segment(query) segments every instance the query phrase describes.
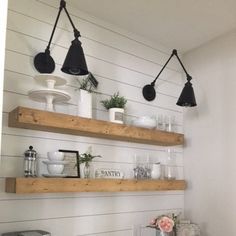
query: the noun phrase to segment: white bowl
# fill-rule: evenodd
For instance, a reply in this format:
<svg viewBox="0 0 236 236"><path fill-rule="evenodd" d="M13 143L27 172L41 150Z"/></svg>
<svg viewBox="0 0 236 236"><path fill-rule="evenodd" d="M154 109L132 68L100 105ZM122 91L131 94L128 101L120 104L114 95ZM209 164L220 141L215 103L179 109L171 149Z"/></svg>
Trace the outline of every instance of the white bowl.
<svg viewBox="0 0 236 236"><path fill-rule="evenodd" d="M47 165L47 169L49 173L49 174L53 175L62 174L64 169L64 164L54 164L48 163Z"/></svg>
<svg viewBox="0 0 236 236"><path fill-rule="evenodd" d="M64 159L64 154L65 153L56 151L54 152L48 152L47 155L49 160L52 161L63 161Z"/></svg>
<svg viewBox="0 0 236 236"><path fill-rule="evenodd" d="M151 129L156 127L157 123L155 118L150 117L146 116L142 116L142 117L137 118L133 120L133 125L136 126L144 128L148 128Z"/></svg>

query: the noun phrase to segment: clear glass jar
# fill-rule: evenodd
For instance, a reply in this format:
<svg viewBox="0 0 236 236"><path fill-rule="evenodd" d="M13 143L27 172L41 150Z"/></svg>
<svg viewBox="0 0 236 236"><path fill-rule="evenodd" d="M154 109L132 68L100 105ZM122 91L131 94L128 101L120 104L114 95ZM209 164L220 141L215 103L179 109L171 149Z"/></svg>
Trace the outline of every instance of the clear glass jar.
<svg viewBox="0 0 236 236"><path fill-rule="evenodd" d="M174 154L172 150L171 149L167 149L167 161L166 161L164 177L165 179L172 180L176 179L176 166Z"/></svg>
<svg viewBox="0 0 236 236"><path fill-rule="evenodd" d="M84 178L90 178L91 176L90 177L91 173L90 164L89 162L85 162L84 169L83 168L84 174Z"/></svg>

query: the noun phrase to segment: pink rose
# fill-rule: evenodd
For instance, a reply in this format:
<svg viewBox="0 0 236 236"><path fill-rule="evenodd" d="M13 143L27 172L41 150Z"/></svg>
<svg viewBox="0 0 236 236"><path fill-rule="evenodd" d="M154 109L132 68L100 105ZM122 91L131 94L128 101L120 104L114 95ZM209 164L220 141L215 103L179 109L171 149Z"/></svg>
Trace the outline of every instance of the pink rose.
<svg viewBox="0 0 236 236"><path fill-rule="evenodd" d="M171 232L173 230L174 222L171 218L164 216L160 218L157 222L158 227L159 227L162 232Z"/></svg>
<svg viewBox="0 0 236 236"><path fill-rule="evenodd" d="M150 225L156 225L156 223L157 219L155 218L151 220Z"/></svg>

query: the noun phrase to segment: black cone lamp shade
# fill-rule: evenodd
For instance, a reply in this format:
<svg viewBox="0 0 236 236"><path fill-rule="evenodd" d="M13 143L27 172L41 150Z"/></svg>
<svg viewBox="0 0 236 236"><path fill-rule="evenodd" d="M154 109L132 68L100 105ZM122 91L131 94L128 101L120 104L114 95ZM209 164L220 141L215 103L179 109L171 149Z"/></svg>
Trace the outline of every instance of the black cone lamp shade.
<svg viewBox="0 0 236 236"><path fill-rule="evenodd" d="M81 44L81 43L77 38L72 41L72 45L70 47L63 65L61 69L64 73L75 75L86 75L89 73L87 67L87 65L85 59L83 50Z"/></svg>
<svg viewBox="0 0 236 236"><path fill-rule="evenodd" d="M194 92L192 85L190 81L192 78L188 73L185 68L177 53L177 51L178 50L174 49L171 55L154 80L151 84L148 84L144 86L142 91L143 95L144 98L148 101L152 101L154 100L156 96L155 85L156 80L158 79L160 75L167 65L173 56L176 56L185 73L187 77L187 82L184 87L180 96L176 104L180 106L189 107L193 107L197 105L196 102Z"/></svg>
<svg viewBox="0 0 236 236"><path fill-rule="evenodd" d="M43 73L51 73L54 71L55 67L55 63L53 59L50 55L50 47L56 27L62 10L64 10L71 24L74 31L74 33L75 39L73 40L68 52L62 68L61 70L65 73L75 75L86 75L89 73L87 67L83 50L81 46L81 42L77 39L80 37L80 32L76 29L74 24L66 8L66 2L63 0L61 0L58 14L51 34L49 42L45 51L40 53L35 56L34 61L34 65L38 72Z"/></svg>
<svg viewBox="0 0 236 236"><path fill-rule="evenodd" d="M193 107L197 105L196 103L194 91L192 85L190 81L188 81L185 85L178 100L176 104L180 106L189 107Z"/></svg>

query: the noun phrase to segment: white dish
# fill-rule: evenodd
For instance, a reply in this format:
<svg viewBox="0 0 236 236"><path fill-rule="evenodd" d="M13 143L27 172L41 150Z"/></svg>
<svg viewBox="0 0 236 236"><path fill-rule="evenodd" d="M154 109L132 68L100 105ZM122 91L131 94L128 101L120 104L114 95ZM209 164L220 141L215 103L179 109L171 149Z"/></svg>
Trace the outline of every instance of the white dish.
<svg viewBox="0 0 236 236"><path fill-rule="evenodd" d="M43 163L47 165L47 169L49 174L52 175L56 175L61 174L63 173L65 164L69 164L68 163L67 161L43 161Z"/></svg>
<svg viewBox="0 0 236 236"><path fill-rule="evenodd" d="M70 100L71 96L66 92L61 90L53 89L40 89L38 90L33 90L29 91L28 96L33 100L40 102L46 102L48 97L48 96L52 97L52 103L58 103L65 102L69 100Z"/></svg>
<svg viewBox="0 0 236 236"><path fill-rule="evenodd" d="M40 102L45 102L45 110L53 112L54 110L54 104L56 103L60 103L67 102L72 97L66 92L61 90L51 89L47 88L49 89L45 89L33 90L29 91L28 94L29 98L35 101Z"/></svg>
<svg viewBox="0 0 236 236"><path fill-rule="evenodd" d="M132 124L135 126L141 127L143 128L147 128L151 129L156 127L157 123L156 125L156 119L152 118L153 117L144 116L142 117L140 117L133 120Z"/></svg>
<svg viewBox="0 0 236 236"><path fill-rule="evenodd" d="M68 176L65 174L43 174L44 177L52 178L63 177L61 178L66 177Z"/></svg>
<svg viewBox="0 0 236 236"><path fill-rule="evenodd" d="M48 88L54 88L54 86L60 86L65 85L67 81L63 78L55 75L49 74L39 74L40 75L36 75L34 78L36 81L44 85L47 85Z"/></svg>
<svg viewBox="0 0 236 236"><path fill-rule="evenodd" d="M65 165L69 163L69 161L43 161L44 164L49 165Z"/></svg>
<svg viewBox="0 0 236 236"><path fill-rule="evenodd" d="M53 152L47 152L48 159L51 161L63 161L64 159L64 153L63 152L55 151Z"/></svg>

